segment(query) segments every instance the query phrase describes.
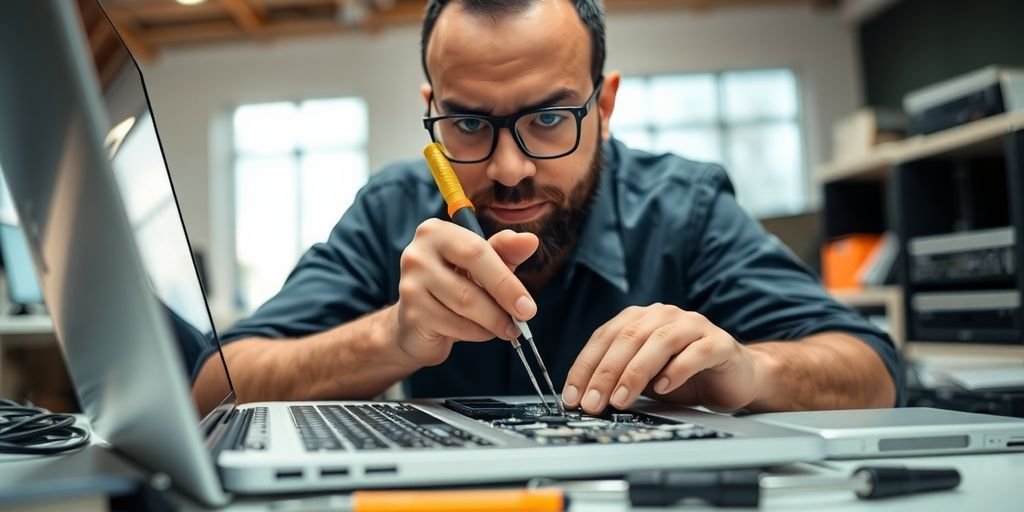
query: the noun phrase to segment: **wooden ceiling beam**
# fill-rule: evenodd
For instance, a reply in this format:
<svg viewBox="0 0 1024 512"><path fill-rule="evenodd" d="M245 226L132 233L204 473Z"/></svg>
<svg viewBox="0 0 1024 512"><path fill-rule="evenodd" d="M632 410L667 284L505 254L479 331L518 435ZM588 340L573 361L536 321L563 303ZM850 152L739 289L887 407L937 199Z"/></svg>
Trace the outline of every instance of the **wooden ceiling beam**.
<svg viewBox="0 0 1024 512"><path fill-rule="evenodd" d="M138 51L138 55L155 55L155 48L168 45L191 44L250 38L261 39L288 37L311 33L318 34L341 32L356 29L375 31L391 26L420 23L423 12L425 0L397 0L392 7L371 13L367 19L357 27L347 26L339 22L333 10L323 8L337 5L335 0L219 0L193 6L179 6L168 1L144 0L130 2L122 1L107 4L107 10L118 22L119 28L133 40L133 52ZM723 8L773 7L798 4L819 6L831 0L605 0L606 8L612 12L639 11L657 9L688 9L699 12ZM274 16L275 10L288 11L291 16ZM189 19L182 13L189 13Z"/></svg>
<svg viewBox="0 0 1024 512"><path fill-rule="evenodd" d="M205 2L198 4L185 6L172 1L162 0L121 0L116 2L108 1L103 3L104 10L111 16L126 17L132 19L143 20L147 22L163 22L186 21L199 18L212 18L225 15L224 9L219 2Z"/></svg>
<svg viewBox="0 0 1024 512"><path fill-rule="evenodd" d="M797 4L813 4L816 0L605 0L606 10L613 12L659 9L687 9L699 11L707 11L722 8L751 7L773 7Z"/></svg>
<svg viewBox="0 0 1024 512"><path fill-rule="evenodd" d="M424 15L425 5L423 2L397 2L390 8L372 13L366 23L367 28L371 30L379 30L387 26L415 23L420 23Z"/></svg>
<svg viewBox="0 0 1024 512"><path fill-rule="evenodd" d="M222 41L226 39L239 38L245 35L244 31L232 20L220 20L191 23L183 25L147 28L143 37L147 43L157 46L194 43L210 41Z"/></svg>
<svg viewBox="0 0 1024 512"><path fill-rule="evenodd" d="M87 21L83 18L83 23L87 24L86 31L90 45L90 51L92 55L96 55L103 51L105 46L110 43L110 39L114 37L113 31L107 19L101 15Z"/></svg>
<svg viewBox="0 0 1024 512"><path fill-rule="evenodd" d="M264 25L264 20L261 14L256 11L246 0L221 0L222 4L236 22L248 33L252 35L259 35Z"/></svg>
<svg viewBox="0 0 1024 512"><path fill-rule="evenodd" d="M250 3L252 3L263 9L264 11L276 8L299 7L304 7L328 5L336 5L338 0L250 0Z"/></svg>
<svg viewBox="0 0 1024 512"><path fill-rule="evenodd" d="M156 59L158 53L157 49L142 39L138 25L130 18L108 12L111 21L115 26L120 38L128 48L132 56L140 60L147 61L152 61Z"/></svg>

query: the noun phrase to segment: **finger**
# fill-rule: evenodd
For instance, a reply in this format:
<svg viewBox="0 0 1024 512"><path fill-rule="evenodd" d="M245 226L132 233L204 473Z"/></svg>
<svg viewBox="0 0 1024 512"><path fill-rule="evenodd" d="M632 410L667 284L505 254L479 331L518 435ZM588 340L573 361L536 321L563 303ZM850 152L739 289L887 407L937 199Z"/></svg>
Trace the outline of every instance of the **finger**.
<svg viewBox="0 0 1024 512"><path fill-rule="evenodd" d="M675 321L656 328L645 341L637 353L625 367L611 395L610 403L620 409L628 408L667 364L688 345L702 338L701 330L690 323Z"/></svg>
<svg viewBox="0 0 1024 512"><path fill-rule="evenodd" d="M621 381L624 372L629 364L646 343L652 334L660 328L671 324L678 316L679 310L675 307L656 304L643 309L643 314L628 323L615 335L604 356L596 368L581 402L582 407L587 413L596 414L603 410L612 398L613 393L619 393L618 399L624 402L626 397L620 396L623 390L627 395L630 391L627 387L620 391L615 385ZM668 347L668 354L675 354L678 350ZM666 362L669 355L665 355Z"/></svg>
<svg viewBox="0 0 1024 512"><path fill-rule="evenodd" d="M471 319L460 315L445 306L435 298L433 305L424 311L436 327L438 333L448 338L460 341L486 341L495 338L494 333Z"/></svg>
<svg viewBox="0 0 1024 512"><path fill-rule="evenodd" d="M512 272L521 264L537 251L539 240L535 234L527 232L517 233L511 230L504 230L497 233L490 238L489 242Z"/></svg>
<svg viewBox="0 0 1024 512"><path fill-rule="evenodd" d="M407 324L411 326L418 331L419 339L432 340L439 336L450 339L468 341L481 341L493 339L494 334L470 319L461 316L452 311L434 296L425 286L413 285L403 283L399 285L406 291L402 295Z"/></svg>
<svg viewBox="0 0 1024 512"><path fill-rule="evenodd" d="M656 393L663 395L671 392L677 389L698 373L707 369L715 367L724 362L725 356L725 351L720 349L719 344L709 337L704 337L690 344L676 356L670 360L663 370L657 376L653 388Z"/></svg>
<svg viewBox="0 0 1024 512"><path fill-rule="evenodd" d="M567 407L577 407L580 403L594 372L607 351L609 346L617 333L626 325L643 314L644 307L632 306L627 308L596 330L577 357L568 373L562 395L562 399Z"/></svg>
<svg viewBox="0 0 1024 512"><path fill-rule="evenodd" d="M456 315L469 320L489 331L492 337L507 339L515 337L518 333L508 314L482 289L472 280L456 272L442 266L428 277L427 288L433 297ZM461 334L455 334L456 339L461 339Z"/></svg>
<svg viewBox="0 0 1024 512"><path fill-rule="evenodd" d="M532 318L536 312L536 304L524 286L490 244L469 230L449 224L452 229L445 229L433 223L424 222L417 231L419 236L430 236L438 252L444 260L468 272L473 281L477 282L494 300L503 310L524 321ZM427 229L432 230L437 229L437 233L419 233Z"/></svg>

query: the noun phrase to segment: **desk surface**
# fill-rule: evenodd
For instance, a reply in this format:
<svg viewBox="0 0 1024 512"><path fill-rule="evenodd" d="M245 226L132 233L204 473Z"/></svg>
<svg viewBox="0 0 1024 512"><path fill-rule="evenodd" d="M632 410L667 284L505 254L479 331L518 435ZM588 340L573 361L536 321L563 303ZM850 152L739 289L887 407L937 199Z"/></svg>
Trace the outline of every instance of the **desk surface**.
<svg viewBox="0 0 1024 512"><path fill-rule="evenodd" d="M51 318L47 315L34 314L32 315L0 315L0 336L32 334L53 334L53 326Z"/></svg>
<svg viewBox="0 0 1024 512"><path fill-rule="evenodd" d="M961 471L962 484L955 490L868 502L857 500L851 492L836 492L769 498L762 503L761 510L783 510L814 511L822 510L851 511L894 511L907 512L982 511L1019 510L1024 500L1024 453L1010 453L939 457L922 457L857 461L831 461L820 464L799 464L779 468L778 473L819 474L848 474L857 467L868 464L902 464L915 467L955 467ZM58 457L22 457L0 456L0 488L57 474L66 475L77 462L84 460L91 464L95 456L86 451ZM272 501L256 497L238 497L226 510L233 512L250 512L277 510ZM570 511L600 511L653 510L657 509L630 509L622 502L575 500ZM703 511L729 510L688 504L670 510ZM179 502L185 512L207 510L181 498Z"/></svg>
<svg viewBox="0 0 1024 512"><path fill-rule="evenodd" d="M920 457L896 459L881 459L858 461L831 461L818 465L802 464L778 468L785 473L849 474L857 467L869 464L900 464L916 467L955 467L961 471L962 484L955 490L875 501L860 501L850 492L838 492L795 495L765 499L759 510L796 510L807 511L832 510L848 512L856 511L945 512L1019 510L1024 500L1024 453L940 457ZM624 503L575 500L570 511L596 511L607 512L633 510L668 510L709 511L738 510L688 504L670 509L630 508ZM237 498L227 510L253 512L274 510L270 503L256 498ZM202 510L200 507L186 510Z"/></svg>

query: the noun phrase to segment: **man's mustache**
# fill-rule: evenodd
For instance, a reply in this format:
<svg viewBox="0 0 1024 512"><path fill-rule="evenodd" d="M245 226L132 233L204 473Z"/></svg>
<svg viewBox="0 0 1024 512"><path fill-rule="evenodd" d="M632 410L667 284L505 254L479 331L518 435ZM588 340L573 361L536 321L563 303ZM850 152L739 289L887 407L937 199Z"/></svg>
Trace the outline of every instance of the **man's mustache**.
<svg viewBox="0 0 1024 512"><path fill-rule="evenodd" d="M565 205L566 195L558 188L550 185L538 186L531 177L523 180L514 187L509 187L497 182L493 183L491 187L474 194L471 200L476 207L485 207L495 204L514 204L532 202L539 198L545 201L549 201L557 205Z"/></svg>

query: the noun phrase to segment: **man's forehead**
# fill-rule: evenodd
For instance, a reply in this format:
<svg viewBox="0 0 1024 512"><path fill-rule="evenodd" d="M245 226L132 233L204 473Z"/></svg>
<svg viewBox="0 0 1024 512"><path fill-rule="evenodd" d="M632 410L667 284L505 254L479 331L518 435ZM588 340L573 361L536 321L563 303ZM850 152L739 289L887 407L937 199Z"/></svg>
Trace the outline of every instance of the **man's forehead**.
<svg viewBox="0 0 1024 512"><path fill-rule="evenodd" d="M509 92L523 104L538 100L561 88L569 88L588 95L587 85L590 81L590 36L571 3L565 0L540 0L521 12L504 13L494 17L475 12L468 12L455 3L441 12L428 45L427 62L436 98L458 96L461 103L472 102L484 107L486 102L509 102Z"/></svg>

